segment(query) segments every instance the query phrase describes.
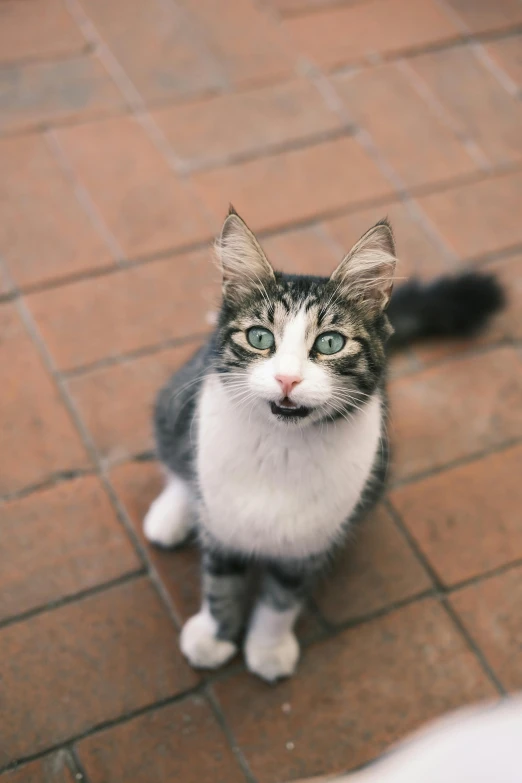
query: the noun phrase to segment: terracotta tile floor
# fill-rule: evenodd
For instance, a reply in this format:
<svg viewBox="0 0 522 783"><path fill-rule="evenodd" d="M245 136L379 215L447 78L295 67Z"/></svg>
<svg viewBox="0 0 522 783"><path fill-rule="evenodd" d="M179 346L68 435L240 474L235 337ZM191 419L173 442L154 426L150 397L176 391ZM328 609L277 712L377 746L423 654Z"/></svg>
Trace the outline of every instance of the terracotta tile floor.
<svg viewBox="0 0 522 783"><path fill-rule="evenodd" d="M48 0L2 0L0 11L0 506L0 780L9 783L256 783L274 783L361 766L420 723L466 702L522 687L522 299L522 1L510 0ZM298 675L272 688L246 674L240 659L214 677L193 673L177 652L178 629L198 604L198 554L191 548L175 553L151 551L141 535L141 517L161 484L152 453L150 411L155 390L209 332L219 290L208 247L231 200L260 233L274 262L288 270L327 272L371 222L388 213L395 224L402 274L432 275L470 266L494 270L508 289L509 305L484 334L472 341L416 346L393 360L391 390L395 459L389 496L348 549L299 626L305 649Z"/></svg>

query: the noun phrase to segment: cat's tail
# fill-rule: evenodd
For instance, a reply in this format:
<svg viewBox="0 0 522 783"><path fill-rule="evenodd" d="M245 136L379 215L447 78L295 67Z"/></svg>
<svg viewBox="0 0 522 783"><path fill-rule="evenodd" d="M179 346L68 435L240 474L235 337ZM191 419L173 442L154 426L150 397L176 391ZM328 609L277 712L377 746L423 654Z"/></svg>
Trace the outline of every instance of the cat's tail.
<svg viewBox="0 0 522 783"><path fill-rule="evenodd" d="M391 341L392 347L397 347L424 337L463 337L472 335L481 329L492 315L503 307L505 300L503 288L493 275L470 272L454 276L445 276L426 283L413 280L398 287L393 293L387 312L394 331Z"/></svg>

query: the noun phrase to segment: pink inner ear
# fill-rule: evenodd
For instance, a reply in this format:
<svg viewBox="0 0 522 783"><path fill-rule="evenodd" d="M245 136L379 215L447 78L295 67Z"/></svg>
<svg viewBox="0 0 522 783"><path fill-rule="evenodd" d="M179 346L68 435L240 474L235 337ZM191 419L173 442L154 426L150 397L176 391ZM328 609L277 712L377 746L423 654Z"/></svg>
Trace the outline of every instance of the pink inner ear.
<svg viewBox="0 0 522 783"><path fill-rule="evenodd" d="M334 272L331 279L344 285L347 296L357 300L375 304L384 309L390 297L393 283L393 275L395 267L395 251L392 231L388 222L384 220L370 228L356 244Z"/></svg>
<svg viewBox="0 0 522 783"><path fill-rule="evenodd" d="M347 298L364 303L373 308L385 309L391 295L396 258L389 252L390 246L386 249L378 238L369 237L367 241L361 240L344 260L332 276L333 281L337 280L344 289Z"/></svg>
<svg viewBox="0 0 522 783"><path fill-rule="evenodd" d="M394 272L390 269L388 264L382 264L380 268L375 270L375 286L372 286L369 295L379 301L383 301L385 305L391 296L393 285L393 279L389 274Z"/></svg>

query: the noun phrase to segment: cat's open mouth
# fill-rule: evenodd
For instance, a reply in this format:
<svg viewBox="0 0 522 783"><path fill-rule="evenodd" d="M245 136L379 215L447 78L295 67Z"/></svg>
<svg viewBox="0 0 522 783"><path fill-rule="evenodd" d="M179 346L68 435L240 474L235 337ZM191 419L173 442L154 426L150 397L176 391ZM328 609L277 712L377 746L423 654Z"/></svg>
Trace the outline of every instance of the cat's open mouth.
<svg viewBox="0 0 522 783"><path fill-rule="evenodd" d="M310 408L303 406L299 406L288 398L284 397L279 403L271 402L270 405L272 413L285 418L302 418L307 416L311 412Z"/></svg>

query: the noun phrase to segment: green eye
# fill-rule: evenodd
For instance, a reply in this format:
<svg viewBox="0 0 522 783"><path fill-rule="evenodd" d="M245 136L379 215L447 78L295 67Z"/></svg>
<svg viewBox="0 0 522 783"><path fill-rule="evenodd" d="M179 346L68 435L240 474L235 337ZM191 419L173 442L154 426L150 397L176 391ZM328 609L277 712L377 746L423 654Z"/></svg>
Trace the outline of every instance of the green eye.
<svg viewBox="0 0 522 783"><path fill-rule="evenodd" d="M253 347L259 350L265 350L273 347L275 341L272 333L267 329L260 327L253 327L248 330L246 334L249 344Z"/></svg>
<svg viewBox="0 0 522 783"><path fill-rule="evenodd" d="M327 332L317 337L314 346L317 351L322 354L329 355L338 353L344 347L346 340L341 334L334 332Z"/></svg>

